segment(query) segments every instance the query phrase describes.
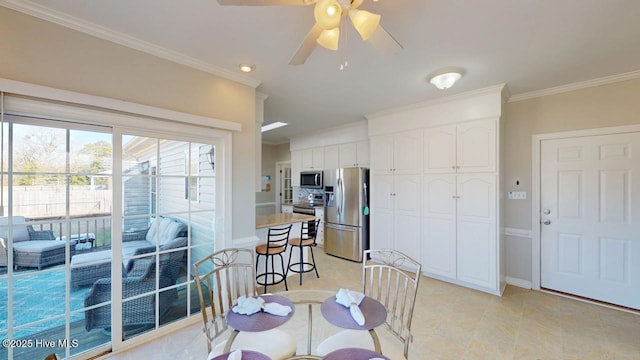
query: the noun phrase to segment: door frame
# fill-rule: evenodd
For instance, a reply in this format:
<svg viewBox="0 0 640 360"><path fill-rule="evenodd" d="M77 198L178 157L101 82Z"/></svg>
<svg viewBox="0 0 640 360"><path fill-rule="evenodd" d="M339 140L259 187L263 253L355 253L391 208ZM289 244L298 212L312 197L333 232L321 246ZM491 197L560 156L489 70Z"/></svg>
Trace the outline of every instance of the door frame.
<svg viewBox="0 0 640 360"><path fill-rule="evenodd" d="M640 125L631 125L611 127L587 129L581 130L539 134L532 135L532 186L531 190L532 208L531 218L532 238L532 290L541 290L541 240L540 217L541 207L540 203L541 189L541 158L540 154L542 141L546 140L594 136L603 135L611 135L638 132L640 132Z"/></svg>
<svg viewBox="0 0 640 360"><path fill-rule="evenodd" d="M275 181L276 185L275 194L275 212L280 214L282 204L280 198L280 194L282 191L282 177L281 172L285 167L291 169L291 161L276 161L276 173L275 177L276 177ZM292 187L293 189L293 184Z"/></svg>

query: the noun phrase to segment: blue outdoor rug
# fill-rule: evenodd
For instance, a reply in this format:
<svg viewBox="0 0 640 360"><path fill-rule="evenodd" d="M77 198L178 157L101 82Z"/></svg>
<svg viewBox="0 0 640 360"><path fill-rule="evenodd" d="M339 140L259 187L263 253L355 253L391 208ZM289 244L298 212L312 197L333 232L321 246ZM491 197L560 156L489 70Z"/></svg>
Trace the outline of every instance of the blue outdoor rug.
<svg viewBox="0 0 640 360"><path fill-rule="evenodd" d="M34 325L29 325L25 328L14 330L14 338L33 338L34 334L56 327L65 325L64 313L67 300L65 293L65 274L63 266L59 266L54 272L40 273L34 270L17 273L21 276L13 280L13 293L13 326L15 327L29 324L33 322L46 319L50 320ZM0 279L0 338L6 338L8 310L7 278L4 274ZM69 302L71 307L71 311L78 310L84 307L84 298L92 287L84 287L70 292ZM80 321L84 319L84 311L71 315L70 322Z"/></svg>

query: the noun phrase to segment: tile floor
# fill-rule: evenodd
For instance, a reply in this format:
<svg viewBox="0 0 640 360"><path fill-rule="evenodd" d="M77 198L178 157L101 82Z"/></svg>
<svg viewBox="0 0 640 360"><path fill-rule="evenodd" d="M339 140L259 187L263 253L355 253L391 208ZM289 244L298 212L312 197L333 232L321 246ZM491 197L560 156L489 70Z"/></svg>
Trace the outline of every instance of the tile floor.
<svg viewBox="0 0 640 360"><path fill-rule="evenodd" d="M414 342L410 346L409 356L410 360L433 359L573 359L640 359L640 316L549 294L508 286L503 296L499 297L424 277L420 281L413 321ZM359 289L361 285L361 264L350 262L325 255L321 248L316 250L316 257L321 278L317 279L313 273L303 274L303 286L299 287L297 275L289 278L289 289L319 289L336 290L340 287ZM198 327L190 327L170 337L171 341L164 339L142 346L127 353L111 357L118 360L148 358L161 359L196 358L180 349L188 348L187 344L206 349L203 338ZM284 286L269 287L269 293L284 290Z"/></svg>

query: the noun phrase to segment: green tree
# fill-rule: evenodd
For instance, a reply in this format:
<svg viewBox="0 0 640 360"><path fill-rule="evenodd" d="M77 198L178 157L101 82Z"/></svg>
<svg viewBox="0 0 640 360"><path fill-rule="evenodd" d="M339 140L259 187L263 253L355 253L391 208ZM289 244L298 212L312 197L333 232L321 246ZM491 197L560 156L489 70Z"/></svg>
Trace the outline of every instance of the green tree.
<svg viewBox="0 0 640 360"><path fill-rule="evenodd" d="M73 173L88 174L88 175L72 175L70 181L72 185L86 185L90 183L89 175L95 175L103 173L110 169L112 154L112 148L111 143L104 141L97 141L97 142L85 144L82 149L80 149L74 158L75 160L71 170ZM97 185L108 185L108 178L98 178L94 181Z"/></svg>

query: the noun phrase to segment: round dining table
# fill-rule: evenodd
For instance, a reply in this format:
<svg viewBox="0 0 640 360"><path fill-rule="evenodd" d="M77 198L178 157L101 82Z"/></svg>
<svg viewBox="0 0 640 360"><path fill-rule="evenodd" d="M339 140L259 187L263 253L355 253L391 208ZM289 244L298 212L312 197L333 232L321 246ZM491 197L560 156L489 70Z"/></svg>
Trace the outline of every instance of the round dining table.
<svg viewBox="0 0 640 360"><path fill-rule="evenodd" d="M324 359L318 354L313 353L321 342L344 329L351 329L368 331L372 339L375 351L360 349L340 349L332 354L327 354L327 359L336 359L341 353L350 354L349 358L357 359L359 353L363 359L371 359L373 354L379 354L374 358L386 359L381 352L379 334L389 332L384 322L386 318L386 311L382 304L371 298L365 297L360 304L360 308L365 318L364 326L359 326L351 317L348 308L336 303L335 299L336 291L320 290L295 290L276 293L271 296L264 296L266 302L274 301L282 304L293 303L292 313L283 318L276 315L266 315L262 312L251 315L227 314L227 322L232 331L225 346L225 353L230 352L235 337L242 331L250 330L261 331L271 328L277 328L290 334L296 339L298 346L296 353L290 360L303 359ZM258 325L251 324L254 318Z"/></svg>

